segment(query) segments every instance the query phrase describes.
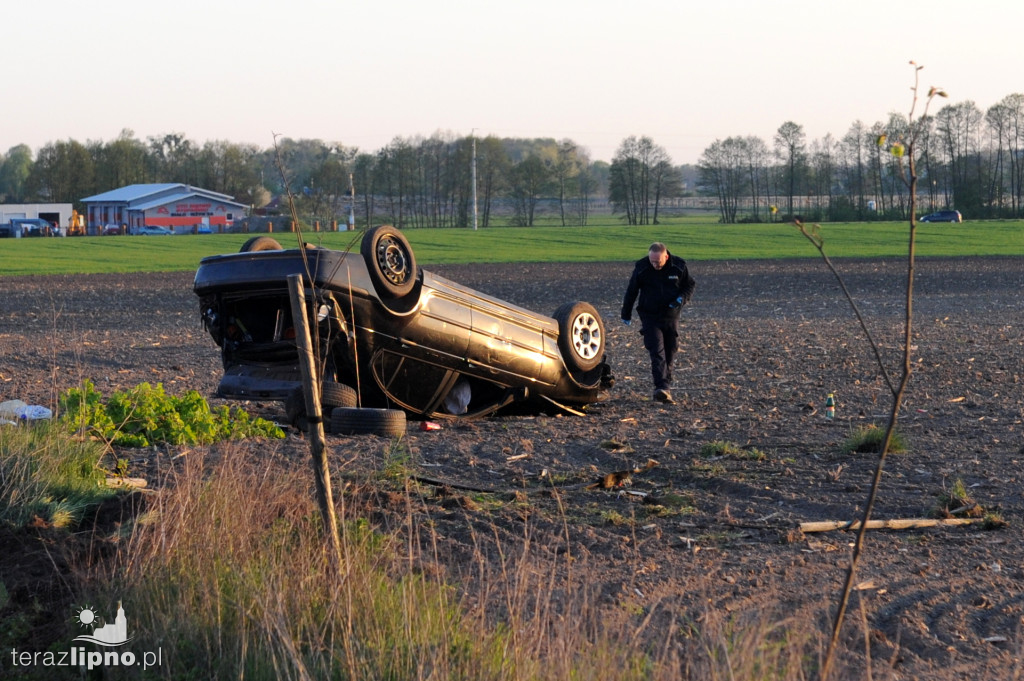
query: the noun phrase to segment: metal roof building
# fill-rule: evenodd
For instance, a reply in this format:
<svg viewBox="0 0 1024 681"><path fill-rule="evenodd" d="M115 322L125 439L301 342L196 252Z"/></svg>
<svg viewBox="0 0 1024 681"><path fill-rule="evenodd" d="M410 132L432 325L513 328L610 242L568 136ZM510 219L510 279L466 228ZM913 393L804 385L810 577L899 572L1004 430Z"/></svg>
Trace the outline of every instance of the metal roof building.
<svg viewBox="0 0 1024 681"><path fill-rule="evenodd" d="M233 201L231 196L185 184L168 184L135 184L81 199L86 208L86 226L89 234L101 234L105 227L125 225L129 233L135 233L141 226L163 226L180 233L194 231L198 228L208 227L213 231L221 231L245 214L246 205Z"/></svg>
<svg viewBox="0 0 1024 681"><path fill-rule="evenodd" d="M7 224L13 220L39 218L52 224L56 230L65 229L69 226L72 218L73 207L71 203L34 203L32 204L0 204L0 225Z"/></svg>

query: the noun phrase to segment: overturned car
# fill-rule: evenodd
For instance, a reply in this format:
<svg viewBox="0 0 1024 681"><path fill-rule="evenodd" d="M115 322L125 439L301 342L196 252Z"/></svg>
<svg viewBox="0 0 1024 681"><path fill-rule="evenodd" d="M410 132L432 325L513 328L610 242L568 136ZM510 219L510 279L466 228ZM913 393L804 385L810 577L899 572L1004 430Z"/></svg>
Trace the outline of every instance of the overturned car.
<svg viewBox="0 0 1024 681"><path fill-rule="evenodd" d="M365 232L359 254L313 246L286 250L270 236L253 237L237 253L207 257L200 262L194 282L203 324L221 349L224 372L217 393L226 398L287 400L299 384L300 373L286 277L302 273L317 362L325 393L352 392L359 407L400 408L414 418L432 419L481 417L503 409L524 408L536 411L562 408L571 411L596 401L614 382L605 357L605 327L599 314L588 302L567 302L547 318L418 268L409 242L398 229L385 225Z"/></svg>

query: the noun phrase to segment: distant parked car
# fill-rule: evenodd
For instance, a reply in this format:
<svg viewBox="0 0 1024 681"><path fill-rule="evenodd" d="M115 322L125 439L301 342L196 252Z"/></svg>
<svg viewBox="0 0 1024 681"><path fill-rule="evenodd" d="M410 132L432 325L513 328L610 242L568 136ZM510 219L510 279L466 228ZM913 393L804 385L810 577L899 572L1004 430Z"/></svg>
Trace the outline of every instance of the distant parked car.
<svg viewBox="0 0 1024 681"><path fill-rule="evenodd" d="M50 223L45 220L37 218L12 218L9 223L0 225L0 237L8 237L12 238L31 237L52 236L57 235L56 228Z"/></svg>
<svg viewBox="0 0 1024 681"><path fill-rule="evenodd" d="M104 227L100 235L121 235L122 231L120 227L116 225L108 225Z"/></svg>
<svg viewBox="0 0 1024 681"><path fill-rule="evenodd" d="M941 222L962 223L962 217L960 212L956 210L943 210L923 216L919 220L919 222Z"/></svg>
<svg viewBox="0 0 1024 681"><path fill-rule="evenodd" d="M136 234L141 235L172 235L173 233L170 229L159 226L145 226L138 228Z"/></svg>

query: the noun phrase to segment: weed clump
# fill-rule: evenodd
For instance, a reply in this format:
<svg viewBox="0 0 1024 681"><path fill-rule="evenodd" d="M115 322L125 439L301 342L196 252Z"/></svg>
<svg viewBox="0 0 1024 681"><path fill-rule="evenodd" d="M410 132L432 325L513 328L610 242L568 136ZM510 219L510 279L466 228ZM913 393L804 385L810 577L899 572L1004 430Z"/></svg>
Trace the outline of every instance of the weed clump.
<svg viewBox="0 0 1024 681"><path fill-rule="evenodd" d="M958 478L953 483L949 489L944 491L938 495L936 505L932 511L932 516L939 518L968 517L973 518L980 518L985 516L985 510L971 496L962 480Z"/></svg>
<svg viewBox="0 0 1024 681"><path fill-rule="evenodd" d="M881 453L885 440L886 431L873 424L856 428L843 443L841 449L844 454L859 453ZM903 436L898 430L894 430L888 449L888 453L901 453L907 451L906 443Z"/></svg>
<svg viewBox="0 0 1024 681"><path fill-rule="evenodd" d="M105 499L116 493L104 484L107 473L99 464L104 452L97 442L74 441L61 429L47 421L23 427L0 427L0 523L16 529L34 523L57 527L73 527Z"/></svg>
<svg viewBox="0 0 1024 681"><path fill-rule="evenodd" d="M763 461L768 457L765 453L753 447L742 447L731 442L723 441L713 441L702 446L699 452L700 456L705 458L724 457L743 460Z"/></svg>

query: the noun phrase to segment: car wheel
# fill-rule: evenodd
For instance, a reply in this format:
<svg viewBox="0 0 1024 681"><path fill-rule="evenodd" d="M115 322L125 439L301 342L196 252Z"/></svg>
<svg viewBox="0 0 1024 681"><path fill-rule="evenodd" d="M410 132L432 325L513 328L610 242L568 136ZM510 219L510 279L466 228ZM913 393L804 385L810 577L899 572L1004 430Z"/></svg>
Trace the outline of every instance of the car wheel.
<svg viewBox="0 0 1024 681"><path fill-rule="evenodd" d="M400 298L411 292L416 284L417 271L414 254L407 240L399 230L389 225L382 225L367 231L361 243L361 253L378 295L385 298Z"/></svg>
<svg viewBox="0 0 1024 681"><path fill-rule="evenodd" d="M283 250L281 244L276 240L271 237L263 236L249 238L241 247L239 252L252 252L278 250Z"/></svg>
<svg viewBox="0 0 1024 681"><path fill-rule="evenodd" d="M388 409L339 407L334 409L331 415L331 432L335 434L353 435L358 434L370 434L388 437L398 437L404 435L406 431L406 419L404 411Z"/></svg>
<svg viewBox="0 0 1024 681"><path fill-rule="evenodd" d="M585 302L575 302L562 305L554 314L554 319L558 322L559 330L558 344L565 362L570 370L589 371L600 364L604 356L605 335L603 323L599 314L593 306Z"/></svg>

